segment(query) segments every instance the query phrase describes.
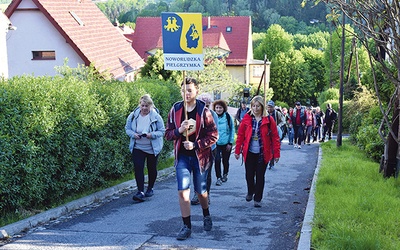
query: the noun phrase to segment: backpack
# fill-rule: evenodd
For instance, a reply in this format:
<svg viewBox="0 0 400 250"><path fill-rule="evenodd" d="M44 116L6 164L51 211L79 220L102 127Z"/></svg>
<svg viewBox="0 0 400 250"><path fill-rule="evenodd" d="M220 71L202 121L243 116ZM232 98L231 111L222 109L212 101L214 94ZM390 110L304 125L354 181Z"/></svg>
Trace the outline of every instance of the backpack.
<svg viewBox="0 0 400 250"><path fill-rule="evenodd" d="M231 123L231 115L227 112L225 112L226 114L227 123L229 127L230 132L232 129L233 129Z"/></svg>

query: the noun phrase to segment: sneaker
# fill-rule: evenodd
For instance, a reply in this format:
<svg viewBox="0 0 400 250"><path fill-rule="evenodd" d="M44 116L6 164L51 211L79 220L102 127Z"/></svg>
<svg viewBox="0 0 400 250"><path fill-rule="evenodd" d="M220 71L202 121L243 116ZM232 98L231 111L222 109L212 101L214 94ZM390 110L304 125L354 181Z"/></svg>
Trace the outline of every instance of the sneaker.
<svg viewBox="0 0 400 250"><path fill-rule="evenodd" d="M217 187L218 186L221 186L222 185L222 181L221 178L218 178L216 182Z"/></svg>
<svg viewBox="0 0 400 250"><path fill-rule="evenodd" d="M178 240L185 240L190 237L191 233L191 229L189 228L185 225L184 225L181 229L176 238Z"/></svg>
<svg viewBox="0 0 400 250"><path fill-rule="evenodd" d="M197 194L194 194L193 199L192 197L191 203L192 205L196 205L200 204L200 202L198 198Z"/></svg>
<svg viewBox="0 0 400 250"><path fill-rule="evenodd" d="M298 145L298 149L301 149L301 147L302 146Z"/></svg>
<svg viewBox="0 0 400 250"><path fill-rule="evenodd" d="M139 191L138 193L134 195L132 199L135 201L141 202L145 201L145 195L144 193Z"/></svg>
<svg viewBox="0 0 400 250"><path fill-rule="evenodd" d="M253 199L253 195L247 194L246 197L246 201L249 202Z"/></svg>
<svg viewBox="0 0 400 250"><path fill-rule="evenodd" d="M229 174L224 174L221 180L223 181L221 182L226 182L228 180L227 175Z"/></svg>
<svg viewBox="0 0 400 250"><path fill-rule="evenodd" d="M262 201L256 202L258 201L254 201L254 207L262 207L261 202Z"/></svg>
<svg viewBox="0 0 400 250"><path fill-rule="evenodd" d="M324 138L319 141L320 142L324 142L326 140Z"/></svg>
<svg viewBox="0 0 400 250"><path fill-rule="evenodd" d="M294 144L294 148L297 148L299 146L296 144Z"/></svg>
<svg viewBox="0 0 400 250"><path fill-rule="evenodd" d="M153 189L147 189L146 194L145 192L145 197L151 197L155 194L154 193Z"/></svg>
<svg viewBox="0 0 400 250"><path fill-rule="evenodd" d="M204 222L203 226L205 231L211 231L212 227L212 223L211 216L208 215L208 216L203 217L203 224Z"/></svg>

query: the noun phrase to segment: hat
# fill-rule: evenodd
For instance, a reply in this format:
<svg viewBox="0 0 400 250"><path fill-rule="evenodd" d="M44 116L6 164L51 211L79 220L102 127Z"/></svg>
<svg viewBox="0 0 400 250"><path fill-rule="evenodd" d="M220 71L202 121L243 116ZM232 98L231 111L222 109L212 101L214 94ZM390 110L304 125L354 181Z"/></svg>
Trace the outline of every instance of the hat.
<svg viewBox="0 0 400 250"><path fill-rule="evenodd" d="M296 102L295 105L301 105L301 103L300 102Z"/></svg>
<svg viewBox="0 0 400 250"><path fill-rule="evenodd" d="M267 106L271 106L274 107L275 105L273 101L271 100L269 100L267 104Z"/></svg>

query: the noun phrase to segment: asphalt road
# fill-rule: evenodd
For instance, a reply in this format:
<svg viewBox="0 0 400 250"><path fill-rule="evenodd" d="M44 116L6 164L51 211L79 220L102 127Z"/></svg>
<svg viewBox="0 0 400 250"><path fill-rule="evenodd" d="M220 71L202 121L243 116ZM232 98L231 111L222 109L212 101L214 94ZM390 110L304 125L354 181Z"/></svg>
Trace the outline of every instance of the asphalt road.
<svg viewBox="0 0 400 250"><path fill-rule="evenodd" d="M17 234L9 241L1 246L1 250L27 249L31 250L62 249L105 249L109 250L136 249L267 249L280 250L297 249L312 180L317 165L319 149L318 143L304 146L300 149L295 149L284 140L282 146L281 159L272 170L267 170L263 206L255 209L252 202L245 202L246 190L243 162L231 156L228 180L221 186L215 186L215 173L213 169L213 182L210 194L211 201L210 210L213 221L213 229L208 232L203 231L202 214L200 205L192 206L192 235L187 241L177 241L176 236L182 225L178 202L176 182L173 171L156 182L154 190L156 194L144 203L133 203L132 196L135 192L134 181L130 182L127 188L122 189L115 193L115 189L108 191L113 193L107 199L97 200L90 205L67 213L61 216L53 215L49 223L38 223L26 233ZM27 223L33 223L31 218Z"/></svg>

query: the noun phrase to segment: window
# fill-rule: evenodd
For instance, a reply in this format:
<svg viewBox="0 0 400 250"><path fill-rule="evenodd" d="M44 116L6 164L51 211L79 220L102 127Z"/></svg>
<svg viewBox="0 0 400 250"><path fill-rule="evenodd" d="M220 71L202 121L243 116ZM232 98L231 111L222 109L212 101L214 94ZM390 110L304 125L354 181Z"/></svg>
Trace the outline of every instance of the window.
<svg viewBox="0 0 400 250"><path fill-rule="evenodd" d="M76 21L80 26L84 26L84 25L83 21L79 18L77 14L72 11L69 12L71 15Z"/></svg>
<svg viewBox="0 0 400 250"><path fill-rule="evenodd" d="M231 26L227 26L226 28L226 32L232 32L232 27Z"/></svg>
<svg viewBox="0 0 400 250"><path fill-rule="evenodd" d="M55 60L55 51L32 51L32 60Z"/></svg>

